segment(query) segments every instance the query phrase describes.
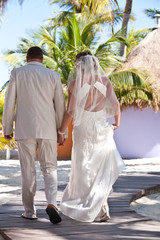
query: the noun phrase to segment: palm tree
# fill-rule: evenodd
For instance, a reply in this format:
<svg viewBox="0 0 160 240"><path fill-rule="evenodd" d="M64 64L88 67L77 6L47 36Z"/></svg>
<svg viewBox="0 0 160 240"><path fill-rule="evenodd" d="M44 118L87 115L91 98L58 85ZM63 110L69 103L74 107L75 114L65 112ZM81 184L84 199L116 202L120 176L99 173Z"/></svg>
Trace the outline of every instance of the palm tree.
<svg viewBox="0 0 160 240"><path fill-rule="evenodd" d="M1 15L3 11L5 6L8 1L9 0L4 0L0 1L0 13Z"/></svg>
<svg viewBox="0 0 160 240"><path fill-rule="evenodd" d="M61 9L62 8L64 7L67 8L68 12L72 12L74 11L77 13L81 13L87 11L92 17L96 15L97 16L98 16L105 13L106 12L110 13L110 15L113 15L113 10L115 10L115 7L118 7L118 3L117 0L100 0L102 1L96 0L90 0L92 1L84 0L51 0L50 2L51 4L55 4L58 3Z"/></svg>
<svg viewBox="0 0 160 240"><path fill-rule="evenodd" d="M9 0L0 0L0 18L3 13L7 3ZM21 4L22 4L24 0L18 0L20 5Z"/></svg>
<svg viewBox="0 0 160 240"><path fill-rule="evenodd" d="M115 92L120 104L122 110L130 106L133 106L139 109L148 108L148 107L152 107L154 111L158 111L156 110L159 109L159 95L157 91L154 87L148 80L148 74L144 71L136 69L129 69L125 70L118 70L117 72L113 72L109 77L114 87Z"/></svg>
<svg viewBox="0 0 160 240"><path fill-rule="evenodd" d="M50 19L49 20L50 23L52 28L58 25L59 26L63 25L67 16L68 16L74 12L77 14L83 14L87 15L88 18L97 19L98 19L99 23L103 24L106 23L110 24L113 28L113 25L118 23L122 18L122 11L119 9L117 0L100 0L102 1L96 0L90 0L92 1L84 0L51 0L50 3L53 4L59 4L60 9L64 9L60 13L59 11L57 17Z"/></svg>
<svg viewBox="0 0 160 240"><path fill-rule="evenodd" d="M53 69L60 73L61 77L63 83L67 84L68 75L73 66L74 62L75 56L78 52L85 50L90 50L95 53L96 56L98 56L100 61L103 68L109 68L111 71L121 64L121 59L110 51L110 44L114 42L124 42L124 40L118 36L114 35L105 43L97 47L95 47L97 43L95 24L95 21L86 22L82 15L78 15L78 21L76 14L72 13L72 15L66 19L65 26L61 28L56 28L53 30L47 27L43 27L37 32L32 33L32 39L35 40L22 39L16 50L9 50L3 55L5 61L15 66L20 66L24 64L26 55L28 48L32 46L37 45L42 48L44 55L44 65L49 68Z"/></svg>
<svg viewBox="0 0 160 240"><path fill-rule="evenodd" d="M93 14L101 13L104 8L106 8L110 10L112 10L112 9L115 5L118 6L118 1L116 0L101 0L101 2L98 1L100 0L90 0L92 1L84 0L51 0L50 3L53 4L58 3L60 7L66 7L70 10L74 8L80 13L83 12L83 9L88 8L89 8L92 13L93 10Z"/></svg>
<svg viewBox="0 0 160 240"><path fill-rule="evenodd" d="M130 17L132 6L132 0L126 0L126 2L123 18L122 27L121 34L123 37L127 37L127 28ZM126 48L124 44L121 44L120 47L120 56L126 57Z"/></svg>
<svg viewBox="0 0 160 240"><path fill-rule="evenodd" d="M75 55L79 52L85 50L89 50L97 56L99 60L101 66L106 72L113 84L118 98L120 102L122 108L131 105L135 105L140 108L142 102L146 104L150 104L157 98L152 87L146 80L148 76L143 72L139 70L134 69L124 70L117 70L117 66L118 67L122 65L122 58L114 54L112 50L111 45L116 42L121 42L125 43L124 39L118 33L113 35L108 41L96 47L96 31L94 27L94 21L87 22L83 21L83 17L81 14L81 21L78 22L76 14L72 13L72 16L68 17L65 23L65 26L59 30L59 28L52 29L43 27L36 33L32 34L32 38L34 38L34 41L25 39L23 39L16 50L12 51L8 51L4 56L6 61L15 65L21 65L25 58L27 49L31 46L36 45L40 46L43 50L44 56L44 62L45 66L55 70L60 73L63 83L67 84L68 75L70 71L73 67Z"/></svg>

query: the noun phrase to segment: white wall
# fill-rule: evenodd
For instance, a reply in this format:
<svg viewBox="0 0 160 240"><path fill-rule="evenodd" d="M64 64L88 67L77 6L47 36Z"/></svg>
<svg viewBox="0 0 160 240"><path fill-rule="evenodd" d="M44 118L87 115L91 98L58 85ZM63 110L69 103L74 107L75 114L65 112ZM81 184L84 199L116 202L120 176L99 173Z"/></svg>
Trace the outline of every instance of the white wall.
<svg viewBox="0 0 160 240"><path fill-rule="evenodd" d="M115 131L114 136L115 141L118 149L120 153L123 158L141 158L160 157L160 112L156 113L154 113L152 109L146 109L142 111L138 109L131 108L127 108L129 109L124 110L121 115L121 120L120 127Z"/></svg>

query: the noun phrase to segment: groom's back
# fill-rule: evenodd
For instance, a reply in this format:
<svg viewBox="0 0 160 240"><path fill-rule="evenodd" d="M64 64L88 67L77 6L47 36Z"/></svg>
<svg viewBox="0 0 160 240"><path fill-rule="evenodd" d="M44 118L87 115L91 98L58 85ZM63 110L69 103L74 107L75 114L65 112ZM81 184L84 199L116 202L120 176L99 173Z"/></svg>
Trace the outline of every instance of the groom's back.
<svg viewBox="0 0 160 240"><path fill-rule="evenodd" d="M61 83L59 74L52 70L45 68L42 63L36 62L30 62L25 66L14 70L16 86L17 96L16 124L16 132L15 137L19 139L19 138L23 139L28 138L44 138L51 139L55 136L56 132L55 111L54 106L54 98L56 89Z"/></svg>

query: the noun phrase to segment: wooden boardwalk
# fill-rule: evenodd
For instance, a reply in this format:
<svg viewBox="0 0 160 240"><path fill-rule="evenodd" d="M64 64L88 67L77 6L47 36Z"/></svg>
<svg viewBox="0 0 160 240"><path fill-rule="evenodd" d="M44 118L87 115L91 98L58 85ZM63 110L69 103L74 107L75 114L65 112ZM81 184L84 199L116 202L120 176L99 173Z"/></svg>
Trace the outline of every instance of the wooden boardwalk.
<svg viewBox="0 0 160 240"><path fill-rule="evenodd" d="M37 210L38 220L31 221L21 218L20 216L23 211L21 200L21 196L19 196L15 199L10 200L7 204L2 205L0 208L0 231L2 239L13 240L84 240L88 239L93 240L108 240L115 239L132 240L146 239L151 240L156 239L160 239L160 222L156 221L140 216L130 209L129 204L131 197L142 189L150 187L159 184L160 175L152 173L153 174L124 175L122 174L114 186L114 191L111 196L109 201L111 218L107 223L80 223L69 218L61 214L63 220L60 224L54 225L49 222L45 210L45 199L43 191L38 191L35 199ZM60 201L65 185L60 185L58 192L58 202Z"/></svg>

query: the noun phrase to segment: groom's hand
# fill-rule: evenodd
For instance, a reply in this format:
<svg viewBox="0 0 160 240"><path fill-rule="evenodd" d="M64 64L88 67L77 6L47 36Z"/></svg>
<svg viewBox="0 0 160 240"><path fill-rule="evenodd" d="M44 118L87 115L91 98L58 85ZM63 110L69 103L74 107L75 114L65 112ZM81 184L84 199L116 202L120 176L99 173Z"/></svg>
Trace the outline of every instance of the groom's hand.
<svg viewBox="0 0 160 240"><path fill-rule="evenodd" d="M4 135L5 139L10 140L12 139L13 135L13 133L9 134L11 135Z"/></svg>

